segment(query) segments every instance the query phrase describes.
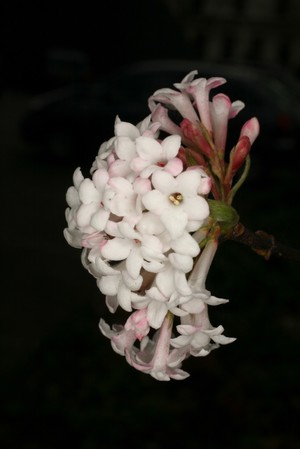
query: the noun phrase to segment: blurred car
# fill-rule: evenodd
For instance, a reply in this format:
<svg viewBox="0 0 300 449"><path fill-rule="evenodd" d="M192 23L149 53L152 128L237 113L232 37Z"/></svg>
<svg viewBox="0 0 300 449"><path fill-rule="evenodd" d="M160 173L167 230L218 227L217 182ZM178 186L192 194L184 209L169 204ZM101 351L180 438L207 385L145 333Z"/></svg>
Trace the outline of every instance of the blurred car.
<svg viewBox="0 0 300 449"><path fill-rule="evenodd" d="M103 76L94 83L79 83L47 92L32 99L20 124L21 134L25 142L45 155L62 160L92 161L96 155L100 144L111 137L114 131L114 122L117 114L123 121L137 123L149 114L147 99L156 90L163 87L170 87L181 80L189 71L197 69L200 77L222 76L227 79L227 83L213 90L213 94L220 92L227 94L233 100L242 100L246 106L229 124L228 143L229 149L235 143L244 122L253 116L257 117L261 126L260 135L255 143L255 151L265 158L275 154L280 158L281 152L291 152L296 149L300 135L300 116L299 112L300 88L297 80L285 71L249 66L218 64L187 60L152 60L124 66L113 72Z"/></svg>

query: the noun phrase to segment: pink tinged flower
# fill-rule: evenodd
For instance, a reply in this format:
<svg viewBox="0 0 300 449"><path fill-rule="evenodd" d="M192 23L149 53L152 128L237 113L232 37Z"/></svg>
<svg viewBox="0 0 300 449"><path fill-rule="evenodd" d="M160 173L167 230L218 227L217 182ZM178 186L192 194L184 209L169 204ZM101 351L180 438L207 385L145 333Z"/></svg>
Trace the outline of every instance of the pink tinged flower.
<svg viewBox="0 0 300 449"><path fill-rule="evenodd" d="M155 122L159 124L161 130L165 131L166 132L171 135L180 135L182 139L183 138L183 134L181 128L173 122L170 118L168 114L168 109L164 107L160 104L157 104L154 108L151 115L153 122Z"/></svg>
<svg viewBox="0 0 300 449"><path fill-rule="evenodd" d="M189 97L185 92L179 92L173 89L167 88L157 90L149 99L148 102L150 110L153 111L156 106L157 102L167 105L173 109L175 109L180 113L183 118L187 118L192 121L197 121L198 117L193 106Z"/></svg>
<svg viewBox="0 0 300 449"><path fill-rule="evenodd" d="M141 136L136 141L136 149L138 157L132 160L131 166L134 171L140 173L141 178L148 178L154 171L163 169L169 172L174 176L178 175L182 171L183 167L182 161L177 156L181 143L180 135L171 135L166 138L160 143L152 138Z"/></svg>
<svg viewBox="0 0 300 449"><path fill-rule="evenodd" d="M212 132L212 126L210 112L209 96L210 90L219 86L227 82L225 79L220 77L214 77L207 79L203 78L199 78L192 81L186 90L194 98L201 121L205 128L210 132Z"/></svg>
<svg viewBox="0 0 300 449"><path fill-rule="evenodd" d="M244 108L244 103L240 101L236 101L232 103L230 99L227 95L221 93L214 96L210 105L210 110L211 116L214 141L217 150L221 151L225 150L227 136L228 120L236 116L240 110Z"/></svg>
<svg viewBox="0 0 300 449"><path fill-rule="evenodd" d="M111 344L113 348L117 353L121 355L125 355L125 351L130 349L133 345L136 340L142 340L149 332L150 328L148 323L145 309L141 309L132 313L127 320L124 327L122 326L115 325L111 328L107 325L103 319L100 320L99 327L101 331L105 336L111 340Z"/></svg>
<svg viewBox="0 0 300 449"><path fill-rule="evenodd" d="M176 239L182 236L187 227L189 220L200 227L203 222L209 215L209 208L205 199L198 195L198 190L201 183L201 176L196 171L184 172L179 175L175 178L169 173L162 171L157 171L152 176L152 182L154 189L143 196L142 201L145 207L151 212L159 216L161 221L170 235L172 240Z"/></svg>
<svg viewBox="0 0 300 449"><path fill-rule="evenodd" d="M131 314L124 326L125 330L134 330L137 339L141 341L149 332L150 328L147 318L147 310L145 309L141 309Z"/></svg>
<svg viewBox="0 0 300 449"><path fill-rule="evenodd" d="M176 348L189 348L191 355L196 356L205 356L213 349L219 347L219 344L228 344L236 340L233 338L226 337L222 334L224 329L221 325L216 328L213 328L209 320L207 312L207 306L205 306L201 312L197 314L189 315L182 317L181 321L185 324L181 324L175 327L181 336L173 338L171 341L172 346ZM214 343L210 343L212 339Z"/></svg>
<svg viewBox="0 0 300 449"><path fill-rule="evenodd" d="M124 330L123 326L117 325L113 325L112 330L110 327L102 318L99 323L99 329L103 335L111 340L111 344L114 351L120 355L124 355L126 349L131 347L135 343L136 338L134 330L130 330L128 331Z"/></svg>
<svg viewBox="0 0 300 449"><path fill-rule="evenodd" d="M162 381L167 381L173 378L179 380L184 379L190 375L188 373L180 369L182 361L184 357L180 351L170 352L170 340L172 329L172 319L167 315L164 320L162 325L155 336L153 341L146 340L146 342L141 346L142 350L140 351L133 347L131 351L127 351L125 352L128 363L135 368L145 373L149 374L156 379Z"/></svg>

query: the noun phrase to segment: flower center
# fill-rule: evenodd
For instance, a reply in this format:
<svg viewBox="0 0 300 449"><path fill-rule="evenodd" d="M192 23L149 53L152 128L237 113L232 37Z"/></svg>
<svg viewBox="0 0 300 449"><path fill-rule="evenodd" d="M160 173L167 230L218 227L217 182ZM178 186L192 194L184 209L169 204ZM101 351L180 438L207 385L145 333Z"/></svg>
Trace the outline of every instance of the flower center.
<svg viewBox="0 0 300 449"><path fill-rule="evenodd" d="M168 198L175 206L177 206L183 201L183 197L181 193L177 192L170 194Z"/></svg>

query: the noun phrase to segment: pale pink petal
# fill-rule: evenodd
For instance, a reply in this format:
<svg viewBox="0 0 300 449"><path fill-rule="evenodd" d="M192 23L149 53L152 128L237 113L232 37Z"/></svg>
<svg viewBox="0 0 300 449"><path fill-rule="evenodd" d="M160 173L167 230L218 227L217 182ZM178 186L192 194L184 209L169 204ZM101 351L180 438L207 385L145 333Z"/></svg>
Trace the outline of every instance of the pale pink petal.
<svg viewBox="0 0 300 449"><path fill-rule="evenodd" d="M181 305L181 308L189 313L194 314L201 313L204 309L205 306L204 305L203 301L200 300L196 298L193 299Z"/></svg>
<svg viewBox="0 0 300 449"><path fill-rule="evenodd" d="M166 298L170 298L175 289L174 282L174 271L173 269L170 265L167 269L157 274L156 279L156 284L160 291Z"/></svg>
<svg viewBox="0 0 300 449"><path fill-rule="evenodd" d="M100 202L101 198L100 194L96 188L95 188L94 184L91 179L87 178L85 179L84 179L80 185L78 193L79 195L80 200L85 204L89 204L92 202Z"/></svg>
<svg viewBox="0 0 300 449"><path fill-rule="evenodd" d="M159 123L162 130L172 135L176 134L180 135L183 140L183 136L181 128L177 125L169 118L168 114L168 110L160 104L156 104L155 102L150 101L149 104L149 108L153 111L152 114L152 120Z"/></svg>
<svg viewBox="0 0 300 449"><path fill-rule="evenodd" d="M189 170L182 173L178 175L176 179L178 184L178 190L184 197L193 197L197 196L198 190L201 183L201 175L199 171L200 170Z"/></svg>
<svg viewBox="0 0 300 449"><path fill-rule="evenodd" d="M154 301L164 302L166 301L166 297L162 294L158 288L154 286L155 287L152 287L148 290L146 292L147 297L151 299L149 300L156 300Z"/></svg>
<svg viewBox="0 0 300 449"><path fill-rule="evenodd" d="M192 293L191 289L188 284L187 281L185 273L182 272L178 270L177 269L174 273L174 280L176 289L180 294L184 296L188 296Z"/></svg>
<svg viewBox="0 0 300 449"><path fill-rule="evenodd" d="M104 189L108 181L109 177L107 170L103 169L99 169L94 172L92 177L93 181L94 184L99 192L102 192Z"/></svg>
<svg viewBox="0 0 300 449"><path fill-rule="evenodd" d="M174 205L174 206L170 207L162 212L161 216L161 220L170 235L172 240L176 239L182 236L185 230L188 221L188 217L185 211L180 207Z"/></svg>
<svg viewBox="0 0 300 449"><path fill-rule="evenodd" d="M152 138L148 137L141 136L136 139L136 151L140 157L144 160L151 162L160 160L160 159L162 155L162 148L159 142Z"/></svg>
<svg viewBox="0 0 300 449"><path fill-rule="evenodd" d="M120 307L124 309L126 311L130 312L132 311L131 302L131 291L127 288L125 284L121 283L120 282L119 290L118 288L117 296Z"/></svg>
<svg viewBox="0 0 300 449"><path fill-rule="evenodd" d="M109 260L113 260L115 261L122 260L127 258L132 248L133 244L130 240L116 237L106 242L106 243L101 249L101 253L103 257Z"/></svg>
<svg viewBox="0 0 300 449"><path fill-rule="evenodd" d="M132 248L126 260L126 268L130 276L134 279L138 278L142 265L143 260L141 256L141 253L139 248Z"/></svg>
<svg viewBox="0 0 300 449"><path fill-rule="evenodd" d="M201 196L197 196L197 197L185 199L182 203L182 208L185 212L190 220L202 220L206 219L209 215L210 214L208 202L202 197Z"/></svg>
<svg viewBox="0 0 300 449"><path fill-rule="evenodd" d="M124 196L120 194L112 198L109 204L108 208L110 209L112 213L119 217L125 217L131 215L138 215L140 211L137 211L136 202L137 196L136 194L132 194L127 196Z"/></svg>
<svg viewBox="0 0 300 449"><path fill-rule="evenodd" d="M196 70L192 70L194 71L190 71L187 75L186 74L180 83L174 83L174 85L176 88L181 90L185 90L189 84L193 81L194 77L198 74L198 71Z"/></svg>
<svg viewBox="0 0 300 449"><path fill-rule="evenodd" d="M133 140L140 136L139 130L133 124L126 122L122 122L117 116L115 123L115 135L119 137L120 136L124 136L128 137Z"/></svg>
<svg viewBox="0 0 300 449"><path fill-rule="evenodd" d="M103 208L101 208L93 215L91 220L91 224L95 229L99 231L103 231L104 230L110 214L111 213Z"/></svg>
<svg viewBox="0 0 300 449"><path fill-rule="evenodd" d="M128 180L121 177L113 177L112 179L111 177L108 183L114 190L116 192L124 194L124 195L133 193L132 192L132 185Z"/></svg>
<svg viewBox="0 0 300 449"><path fill-rule="evenodd" d="M79 167L74 171L73 176L73 183L76 189L78 189L80 185L84 179L84 178L81 171L80 167Z"/></svg>
<svg viewBox="0 0 300 449"><path fill-rule="evenodd" d="M175 158L177 155L181 145L181 139L180 135L173 135L166 137L161 143L162 155L164 160L169 160Z"/></svg>
<svg viewBox="0 0 300 449"><path fill-rule="evenodd" d="M171 263L174 268L181 271L185 273L187 273L192 270L193 266L193 260L191 256L174 253L172 253L168 256Z"/></svg>
<svg viewBox="0 0 300 449"><path fill-rule="evenodd" d="M231 107L229 113L229 119L234 118L245 106L245 105L242 101L238 100L232 102Z"/></svg>
<svg viewBox="0 0 300 449"><path fill-rule="evenodd" d="M186 336L190 336L194 334L197 330L194 326L187 324L179 324L181 325L177 325L176 328L179 333Z"/></svg>
<svg viewBox="0 0 300 449"><path fill-rule="evenodd" d="M122 221L118 223L118 228L120 232L121 235L126 238L133 240L140 240L141 238L140 234L136 231L134 229L130 224L124 221Z"/></svg>
<svg viewBox="0 0 300 449"><path fill-rule="evenodd" d="M146 208L150 211L156 213L154 214L160 215L166 207L169 207L169 200L158 190L152 190L144 195L142 199L142 202Z"/></svg>
<svg viewBox="0 0 300 449"><path fill-rule="evenodd" d="M112 276L104 276L100 278L97 282L98 287L100 290L104 295L113 296L117 294L119 286L120 280L120 276L116 275Z"/></svg>
<svg viewBox="0 0 300 449"><path fill-rule="evenodd" d="M161 326L168 310L167 306L165 303L156 301L151 301L148 306L147 311L147 318L150 326L155 329L159 329Z"/></svg>
<svg viewBox="0 0 300 449"><path fill-rule="evenodd" d="M170 342L173 347L178 348L184 347L188 345L189 345L190 339L190 337L186 335L181 335L179 336L171 339Z"/></svg>
<svg viewBox="0 0 300 449"><path fill-rule="evenodd" d="M153 260L149 262L146 260L144 260L142 264L143 268L147 271L151 273L158 273L162 271L164 269L165 265L163 262L153 261Z"/></svg>
<svg viewBox="0 0 300 449"><path fill-rule="evenodd" d="M188 232L184 232L182 236L170 242L171 247L175 252L195 257L199 254L200 250L199 244L195 241L195 240Z"/></svg>
<svg viewBox="0 0 300 449"><path fill-rule="evenodd" d="M133 187L135 192L140 195L143 195L148 192L151 191L151 183L149 179L143 179L142 177L138 177L133 183Z"/></svg>
<svg viewBox="0 0 300 449"><path fill-rule="evenodd" d="M171 174L172 176L176 176L181 173L183 169L183 165L182 161L178 158L174 158L167 162L168 163L164 166L164 170Z"/></svg>
<svg viewBox="0 0 300 449"><path fill-rule="evenodd" d="M164 171L157 171L153 174L152 179L152 183L155 189L159 190L160 192L168 194L168 193L177 191L177 182L171 174Z"/></svg>
<svg viewBox="0 0 300 449"><path fill-rule="evenodd" d="M95 265L97 270L103 275L115 275L119 273L119 271L113 268L105 261L100 257L97 257L95 261Z"/></svg>
<svg viewBox="0 0 300 449"><path fill-rule="evenodd" d="M76 217L77 222L78 226L82 227L87 226L90 224L91 217L94 213L98 211L99 207L96 203L92 203L88 204L81 204L77 212Z"/></svg>
<svg viewBox="0 0 300 449"><path fill-rule="evenodd" d="M68 188L66 195L66 200L69 206L71 207L75 207L79 205L80 204L79 197L77 189L73 186L72 186Z"/></svg>
<svg viewBox="0 0 300 449"><path fill-rule="evenodd" d="M152 234L156 235L161 234L164 230L165 229L158 216L154 214L151 212L144 212L140 220L137 225L137 230L143 234Z"/></svg>
<svg viewBox="0 0 300 449"><path fill-rule="evenodd" d="M118 157L123 160L126 161L130 161L134 156L135 158L136 152L135 143L128 137L123 136L116 139L115 146L115 151Z"/></svg>
<svg viewBox="0 0 300 449"><path fill-rule="evenodd" d="M159 238L152 235L144 235L143 237L141 250L144 257L144 258L149 259L155 258L158 260L165 260L165 256L162 253L162 243L159 239Z"/></svg>
<svg viewBox="0 0 300 449"><path fill-rule="evenodd" d="M210 341L210 337L204 333L202 332L196 332L192 340L192 346L198 349L203 348L208 345Z"/></svg>
<svg viewBox="0 0 300 449"><path fill-rule="evenodd" d="M131 291L135 291L139 290L143 282L143 278L141 275L137 275L137 276L138 277L134 278L130 275L128 271L124 270L122 272L122 278L127 288L128 287ZM128 260L127 258L126 262L127 264L127 260Z"/></svg>
<svg viewBox="0 0 300 449"><path fill-rule="evenodd" d="M119 304L116 295L112 296L107 295L106 298L105 303L107 307L110 312L111 313L115 313L115 312L117 309Z"/></svg>

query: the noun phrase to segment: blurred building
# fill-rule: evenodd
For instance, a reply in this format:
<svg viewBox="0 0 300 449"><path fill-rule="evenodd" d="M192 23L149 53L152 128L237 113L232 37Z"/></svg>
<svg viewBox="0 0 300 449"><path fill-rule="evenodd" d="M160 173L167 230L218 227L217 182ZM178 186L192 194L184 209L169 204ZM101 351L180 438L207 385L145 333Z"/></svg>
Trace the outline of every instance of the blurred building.
<svg viewBox="0 0 300 449"><path fill-rule="evenodd" d="M209 61L232 61L236 62L272 65L279 65L289 69L297 74L300 74L300 2L295 0L181 0L164 0L182 28L187 42L201 59Z"/></svg>

